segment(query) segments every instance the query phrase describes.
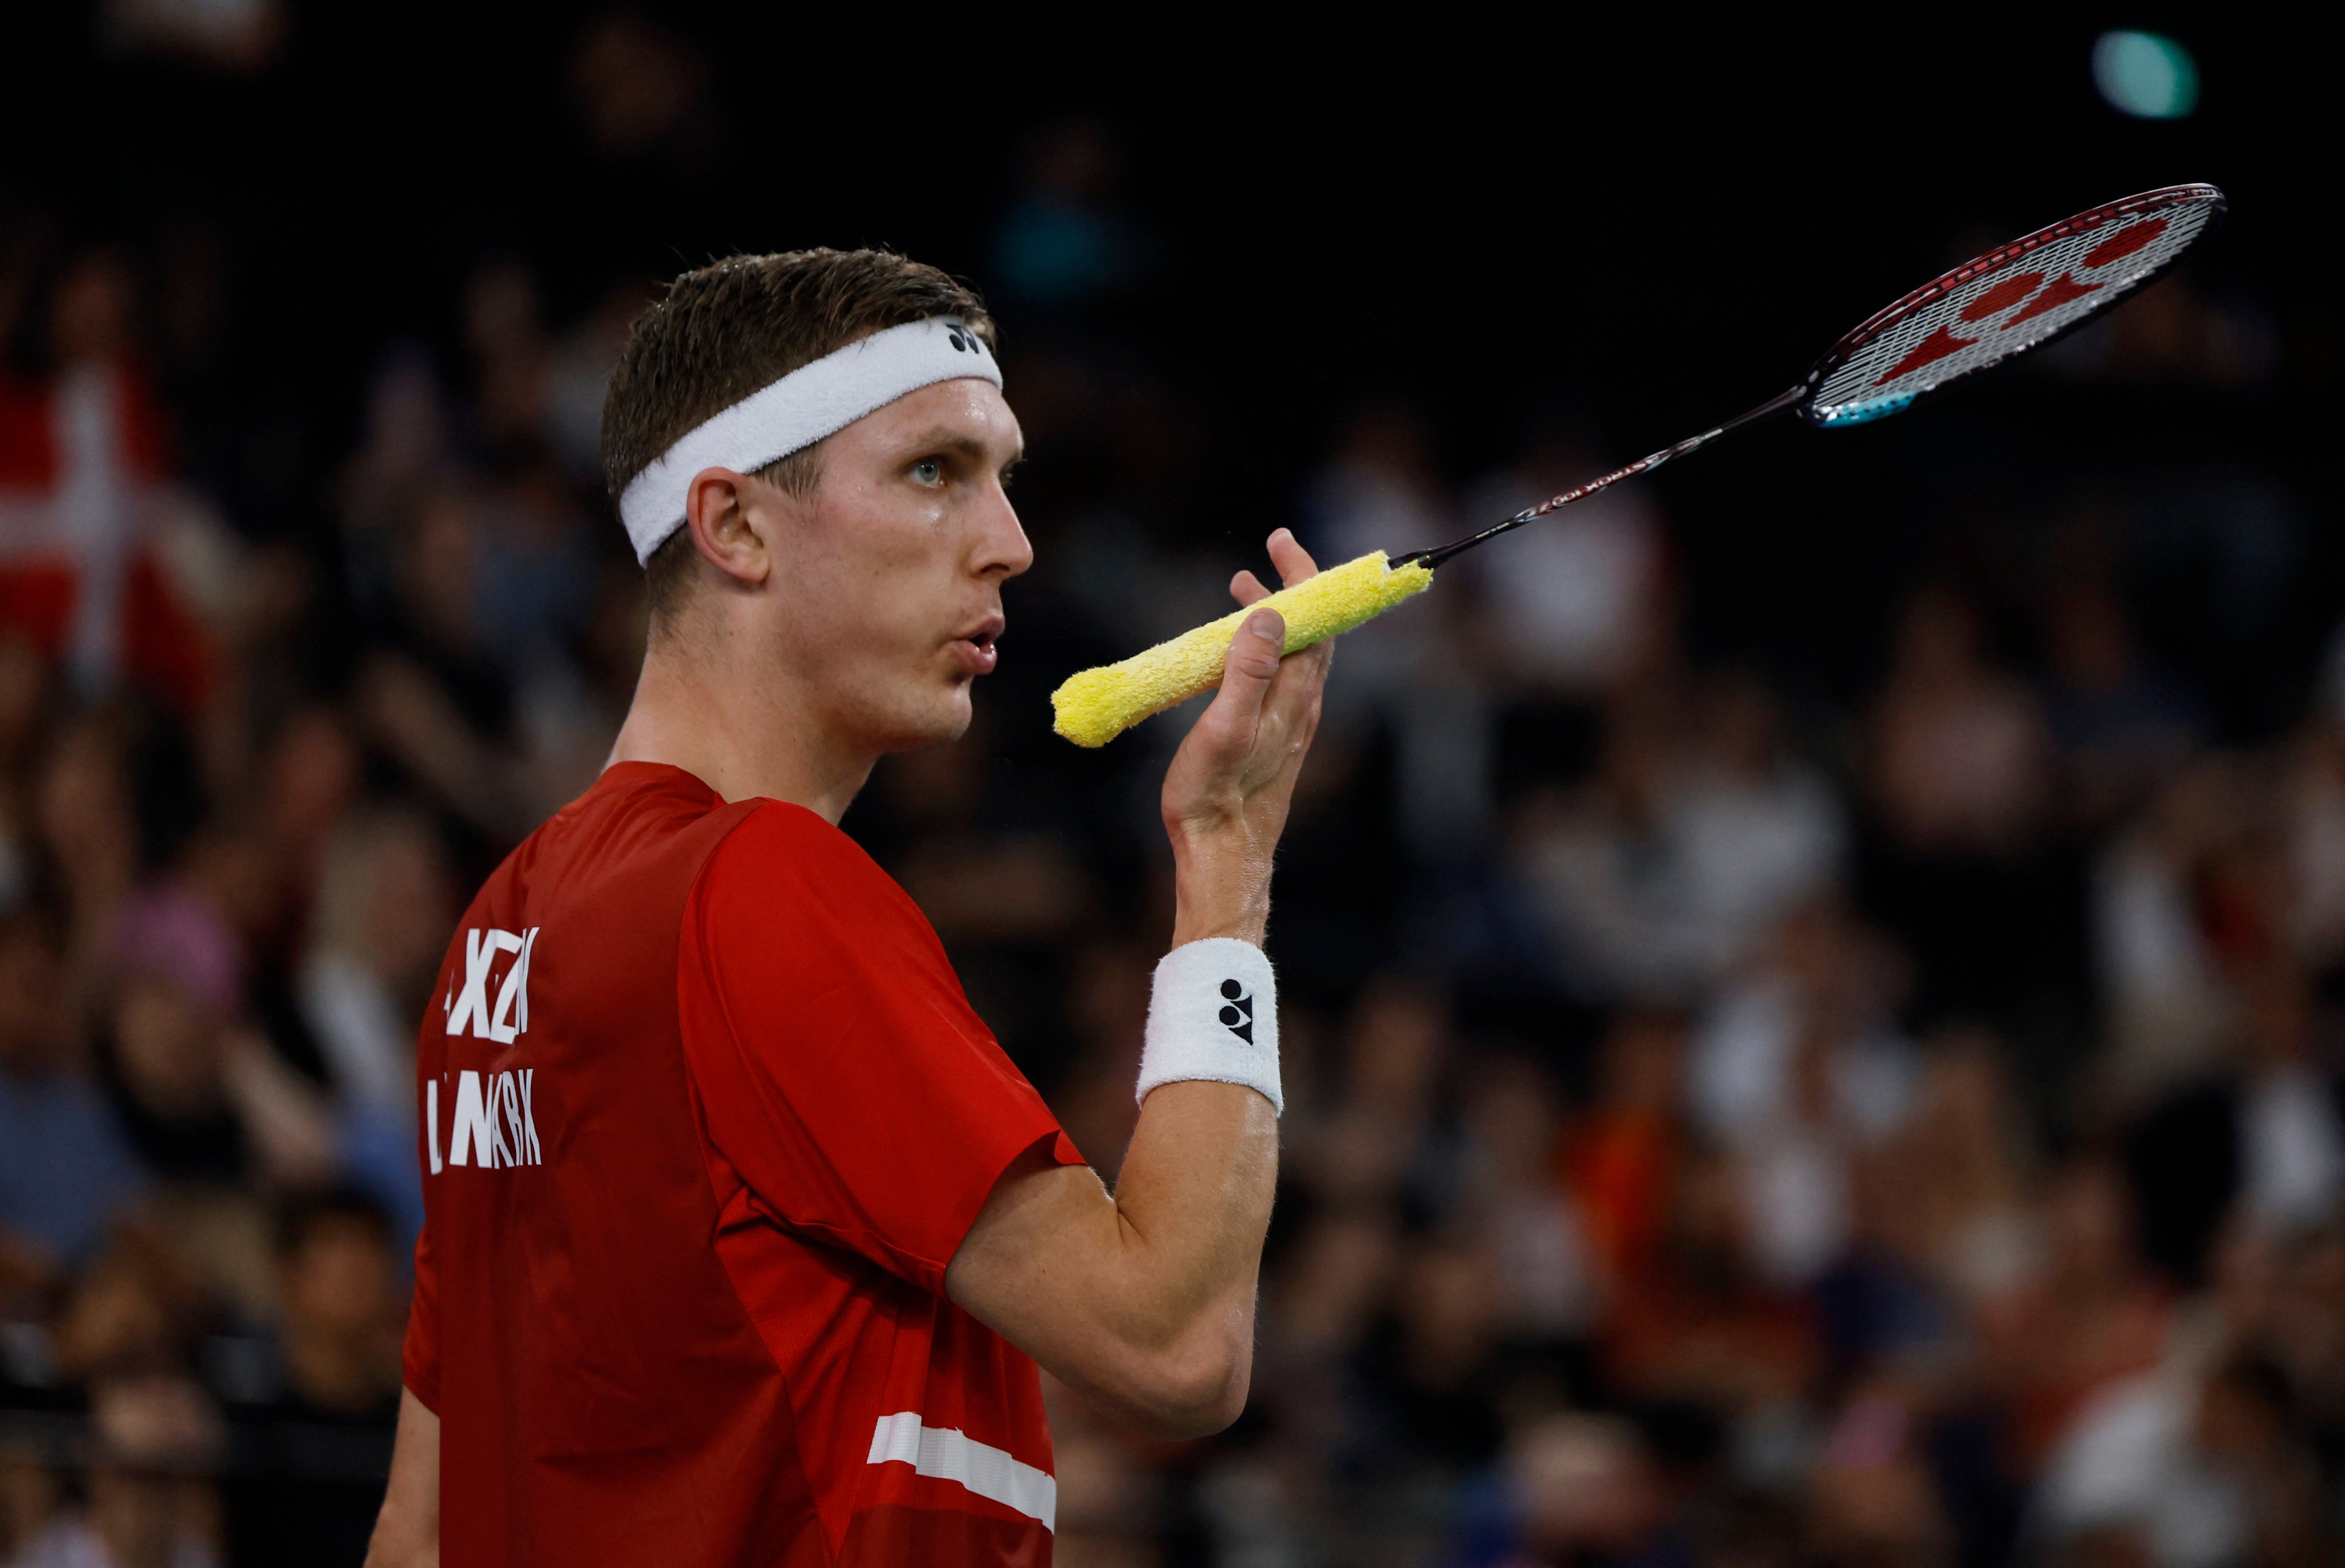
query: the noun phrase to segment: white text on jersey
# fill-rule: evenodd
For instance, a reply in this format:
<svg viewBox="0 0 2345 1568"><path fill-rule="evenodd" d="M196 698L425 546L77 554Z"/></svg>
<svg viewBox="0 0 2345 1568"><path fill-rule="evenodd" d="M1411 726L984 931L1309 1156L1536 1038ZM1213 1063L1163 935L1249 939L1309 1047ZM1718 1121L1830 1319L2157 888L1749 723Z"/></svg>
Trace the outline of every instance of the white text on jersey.
<svg viewBox="0 0 2345 1568"><path fill-rule="evenodd" d="M531 958L540 928L533 926L520 935L497 928L468 928L465 933L465 972L462 986L443 999L447 1034L459 1035L469 1030L477 1037L508 1044L528 1028L527 982ZM505 972L492 1009L487 996L493 964L502 954L516 955Z"/></svg>
<svg viewBox="0 0 2345 1568"><path fill-rule="evenodd" d="M533 1113L533 1068L482 1074L469 1069L459 1072L446 1166L495 1168L544 1163ZM440 1081L435 1078L426 1082L427 1149L431 1174L439 1175L443 1167L440 1125Z"/></svg>

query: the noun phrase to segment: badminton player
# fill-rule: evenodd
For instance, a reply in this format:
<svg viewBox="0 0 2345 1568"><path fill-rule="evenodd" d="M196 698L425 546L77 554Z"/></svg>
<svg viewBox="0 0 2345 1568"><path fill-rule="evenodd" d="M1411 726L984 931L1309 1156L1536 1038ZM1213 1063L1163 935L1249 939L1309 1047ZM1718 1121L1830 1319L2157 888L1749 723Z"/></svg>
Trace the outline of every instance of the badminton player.
<svg viewBox="0 0 2345 1568"><path fill-rule="evenodd" d="M636 694L606 771L505 860L465 912L420 1040L425 1206L395 1458L372 1564L991 1564L1048 1562L1056 1494L1036 1363L1128 1421L1171 1436L1206 1433L1234 1419L1247 1390L1257 1269L1273 1195L1280 1095L1273 975L1262 952L1273 854L1319 712L1325 648L1282 658L1279 616L1259 611L1236 638L1220 689L1172 761L1161 799L1178 875L1172 948L1157 969L1137 1092L1142 1107L1115 1193L1107 1193L976 1015L919 909L837 826L880 756L961 735L1004 628L1000 589L1031 557L1003 483L1022 448L980 301L940 272L885 252L743 256L685 275L636 324L608 392L602 439L609 482L647 580L651 633ZM1315 568L1283 530L1269 553L1288 584ZM1232 589L1247 605L1267 591L1244 573Z"/></svg>

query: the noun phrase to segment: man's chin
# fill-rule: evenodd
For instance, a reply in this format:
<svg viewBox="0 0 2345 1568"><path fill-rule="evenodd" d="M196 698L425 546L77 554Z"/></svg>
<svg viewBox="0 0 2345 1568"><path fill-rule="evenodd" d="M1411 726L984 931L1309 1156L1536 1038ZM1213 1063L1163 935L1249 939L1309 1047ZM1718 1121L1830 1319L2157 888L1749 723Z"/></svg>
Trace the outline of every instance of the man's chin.
<svg viewBox="0 0 2345 1568"><path fill-rule="evenodd" d="M949 744L959 739L968 731L973 717L970 682L963 681L919 706L918 710L897 715L883 749L890 753Z"/></svg>

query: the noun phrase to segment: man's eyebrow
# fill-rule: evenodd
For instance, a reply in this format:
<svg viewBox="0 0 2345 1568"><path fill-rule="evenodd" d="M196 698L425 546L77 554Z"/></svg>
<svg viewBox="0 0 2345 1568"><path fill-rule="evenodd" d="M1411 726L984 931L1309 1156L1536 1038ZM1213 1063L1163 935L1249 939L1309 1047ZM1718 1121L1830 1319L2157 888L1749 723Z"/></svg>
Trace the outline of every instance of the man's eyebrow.
<svg viewBox="0 0 2345 1568"><path fill-rule="evenodd" d="M923 451L949 452L981 465L990 460L991 451L987 443L969 434L942 427L938 427L916 438L909 444ZM1001 471L1007 473L1025 459L1023 444L1001 466Z"/></svg>

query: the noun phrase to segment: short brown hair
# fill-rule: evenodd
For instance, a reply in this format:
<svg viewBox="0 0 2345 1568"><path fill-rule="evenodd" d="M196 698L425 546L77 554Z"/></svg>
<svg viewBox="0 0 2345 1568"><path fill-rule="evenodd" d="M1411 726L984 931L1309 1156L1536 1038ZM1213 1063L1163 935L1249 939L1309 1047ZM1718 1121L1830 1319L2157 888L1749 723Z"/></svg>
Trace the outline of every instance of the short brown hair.
<svg viewBox="0 0 2345 1568"><path fill-rule="evenodd" d="M992 346L996 331L977 293L940 270L884 249L817 249L729 258L676 277L663 298L635 321L610 383L604 408L600 447L606 483L614 503L633 480L688 431L792 372L876 331L938 316L959 316ZM659 545L646 563L647 600L655 629L671 618L695 553L685 532L680 531ZM809 493L818 476L819 443L772 464L760 474L796 494Z"/></svg>

